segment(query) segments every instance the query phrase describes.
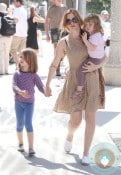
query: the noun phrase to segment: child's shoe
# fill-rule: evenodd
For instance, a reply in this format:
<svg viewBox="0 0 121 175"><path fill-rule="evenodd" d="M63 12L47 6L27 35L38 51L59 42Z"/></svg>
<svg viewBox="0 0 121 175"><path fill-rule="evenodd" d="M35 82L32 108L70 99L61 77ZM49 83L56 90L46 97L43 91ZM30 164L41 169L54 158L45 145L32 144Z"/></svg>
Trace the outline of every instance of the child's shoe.
<svg viewBox="0 0 121 175"><path fill-rule="evenodd" d="M29 156L33 156L35 153L34 149L30 148L29 149Z"/></svg>
<svg viewBox="0 0 121 175"><path fill-rule="evenodd" d="M20 152L24 152L24 149L23 144L19 144L18 149L16 149Z"/></svg>
<svg viewBox="0 0 121 175"><path fill-rule="evenodd" d="M73 99L80 99L82 95L82 91L75 90L77 91L73 92L73 93L71 97Z"/></svg>

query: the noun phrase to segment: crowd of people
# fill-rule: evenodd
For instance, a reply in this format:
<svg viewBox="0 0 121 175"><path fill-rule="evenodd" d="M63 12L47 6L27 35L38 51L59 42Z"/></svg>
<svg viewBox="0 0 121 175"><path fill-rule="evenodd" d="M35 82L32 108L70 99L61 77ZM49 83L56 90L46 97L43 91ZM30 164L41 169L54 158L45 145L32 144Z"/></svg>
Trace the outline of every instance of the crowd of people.
<svg viewBox="0 0 121 175"><path fill-rule="evenodd" d="M64 85L55 103L54 111L58 113L66 113L70 115L70 118L68 124L68 132L65 141L64 149L68 154L72 150L74 134L80 125L82 120L82 111L85 110L85 122L84 149L81 163L84 165L89 165L90 161L88 156L95 130L95 123L96 111L100 108L104 108L105 104L105 98L104 79L101 68L105 62L105 57L104 50L106 41L109 37L105 39L103 32L105 35L101 19L106 12L101 12L101 18L97 14L90 14L83 20L77 10L73 9L68 9L62 5L62 0L53 0L54 4L49 8L45 19L38 15L35 7L30 7L30 18L27 17L27 12L24 7L22 0L13 0L14 5L15 7L12 13L13 18L16 23L16 32L14 36L7 37L0 35L0 74L4 75L8 73L9 55L10 52L16 64L16 70L13 76L13 89L15 96L16 129L18 141L18 151L24 152L23 129L25 125L27 133L29 149L29 155L35 154L34 146L33 144L34 138L32 122L34 107L34 87L37 86L40 92L41 92L47 97L52 96L51 84L55 71L57 76L60 76L60 61L66 57L68 58L69 68L66 76ZM45 87L37 73L38 68L37 59L38 48L37 35L37 23L45 23L46 40L51 41L54 47L54 57L49 69L49 70ZM4 3L0 3L0 16L7 14L7 7ZM67 36L60 37L61 30L62 31L66 32Z"/></svg>
<svg viewBox="0 0 121 175"><path fill-rule="evenodd" d="M1 58L2 56L0 67L0 74L3 75L8 74L9 56L10 54L16 64L16 68L17 67L19 60L18 61L18 56L22 49L29 47L35 49L36 51L37 52L39 48L38 46L37 35L37 23L44 23L45 19L38 15L35 7L30 7L30 16L28 17L27 11L24 6L23 1L24 0L13 0L14 7L11 12L10 9L10 7L8 11L7 12L7 8L6 4L2 3L0 3L0 14L1 18L3 16L9 15L9 13L14 20L16 24L16 33L12 36L7 37L5 36L0 35L1 51Z"/></svg>

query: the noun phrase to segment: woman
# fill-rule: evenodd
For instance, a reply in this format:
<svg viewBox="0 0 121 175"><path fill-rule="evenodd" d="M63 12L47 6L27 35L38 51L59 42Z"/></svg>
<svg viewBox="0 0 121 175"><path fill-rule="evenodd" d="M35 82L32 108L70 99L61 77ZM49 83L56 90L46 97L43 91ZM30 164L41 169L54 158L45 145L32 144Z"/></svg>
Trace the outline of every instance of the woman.
<svg viewBox="0 0 121 175"><path fill-rule="evenodd" d="M26 47L29 47L35 49L35 50L38 54L38 49L39 49L38 45L37 36L37 23L44 23L44 19L37 14L36 8L32 7L30 9L30 18L28 18L28 33Z"/></svg>
<svg viewBox="0 0 121 175"><path fill-rule="evenodd" d="M74 134L76 130L79 126L81 122L82 118L82 110L85 110L85 120L86 124L85 131L84 150L83 154L82 163L83 165L87 165L90 163L89 160L88 155L95 129L95 118L96 112L99 107L102 108L104 107L104 85L103 78L99 70L97 69L102 65L94 65L94 64L90 62L89 65L84 66L86 72L84 88L83 93L81 99L74 100L70 98L73 91L74 91L77 85L77 71L81 63L86 59L88 55L86 47L82 41L82 39L80 35L80 28L82 27L83 23L82 19L80 18L79 14L76 10L72 9L69 9L64 15L62 22L62 26L69 32L69 35L61 39L58 43L54 59L50 67L48 76L46 84L46 95L51 97L51 93L50 84L55 71L61 59L62 59L66 54L69 62L69 67L70 67L66 77L65 83L61 92L58 97L54 110L57 112L61 112L70 114L70 119L68 125L68 133L66 138L65 147L64 147L66 152L70 152L72 147L72 142Z"/></svg>

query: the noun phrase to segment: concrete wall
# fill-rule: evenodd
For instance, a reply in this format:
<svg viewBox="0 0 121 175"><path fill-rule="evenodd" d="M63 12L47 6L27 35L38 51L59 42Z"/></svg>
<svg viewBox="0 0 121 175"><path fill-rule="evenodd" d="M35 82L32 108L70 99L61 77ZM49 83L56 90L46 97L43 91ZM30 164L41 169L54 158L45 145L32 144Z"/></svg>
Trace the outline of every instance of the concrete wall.
<svg viewBox="0 0 121 175"><path fill-rule="evenodd" d="M110 48L109 55L107 63L104 67L104 75L106 84L111 85L117 86L121 86L121 0L111 0L111 43Z"/></svg>

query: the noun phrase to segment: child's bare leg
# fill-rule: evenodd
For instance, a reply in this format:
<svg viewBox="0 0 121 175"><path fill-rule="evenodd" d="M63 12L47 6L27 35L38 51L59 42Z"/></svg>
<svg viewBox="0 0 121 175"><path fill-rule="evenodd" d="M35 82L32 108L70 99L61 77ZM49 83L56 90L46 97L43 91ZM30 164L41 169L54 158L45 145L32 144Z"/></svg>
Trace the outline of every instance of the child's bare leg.
<svg viewBox="0 0 121 175"><path fill-rule="evenodd" d="M18 151L23 152L24 152L23 141L23 131L21 132L17 132L18 142Z"/></svg>
<svg viewBox="0 0 121 175"><path fill-rule="evenodd" d="M33 149L33 141L34 137L33 132L27 132L28 142L29 148L32 149Z"/></svg>
<svg viewBox="0 0 121 175"><path fill-rule="evenodd" d="M29 147L29 155L31 156L35 154L35 152L33 148L33 144L34 136L33 132L27 132L28 141Z"/></svg>
<svg viewBox="0 0 121 175"><path fill-rule="evenodd" d="M17 132L18 142L19 145L23 144L23 131L21 132Z"/></svg>
<svg viewBox="0 0 121 175"><path fill-rule="evenodd" d="M77 86L77 90L75 91L82 91L83 86Z"/></svg>

